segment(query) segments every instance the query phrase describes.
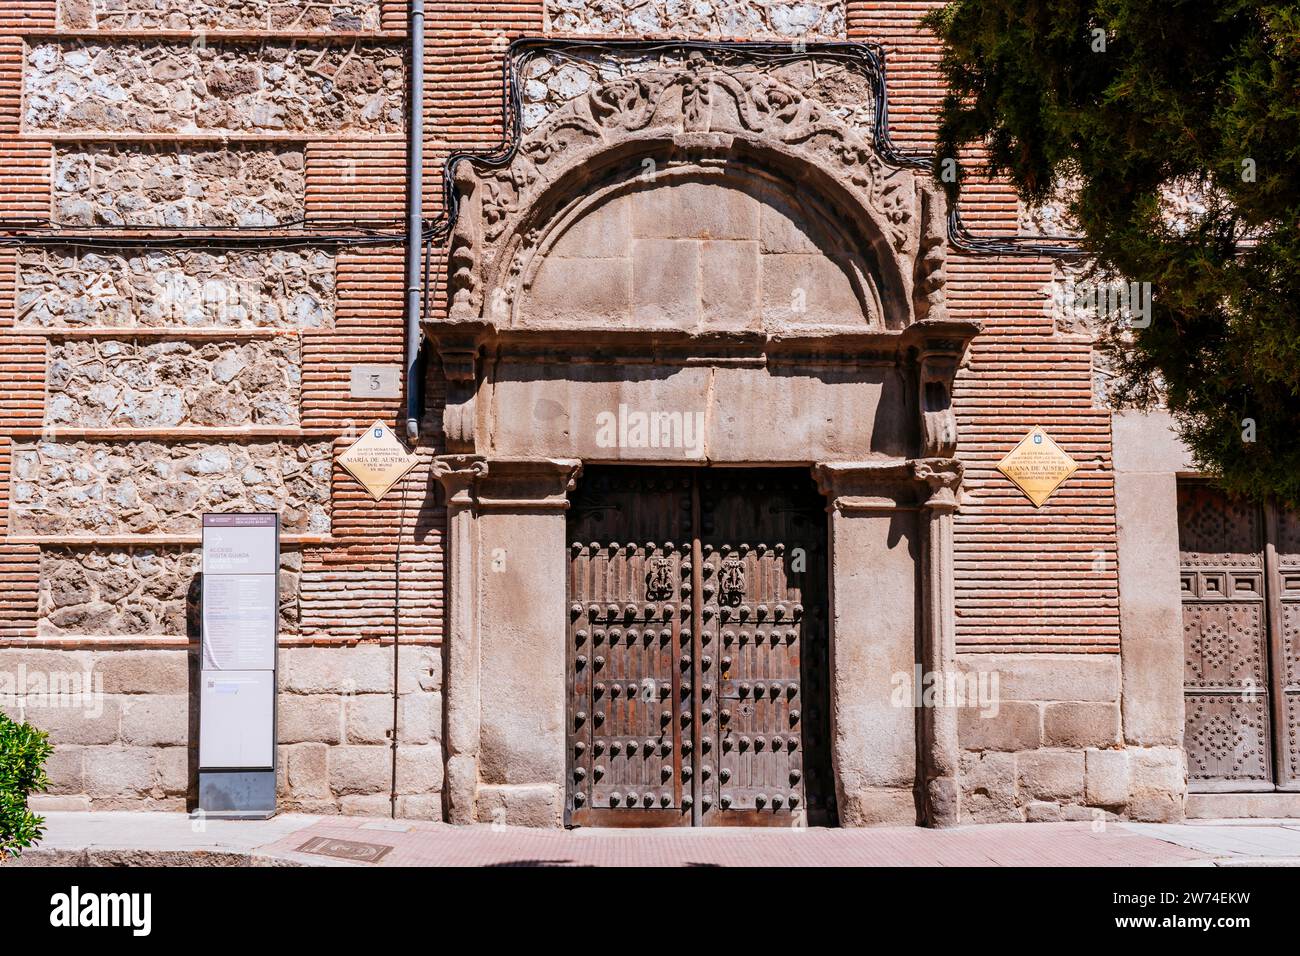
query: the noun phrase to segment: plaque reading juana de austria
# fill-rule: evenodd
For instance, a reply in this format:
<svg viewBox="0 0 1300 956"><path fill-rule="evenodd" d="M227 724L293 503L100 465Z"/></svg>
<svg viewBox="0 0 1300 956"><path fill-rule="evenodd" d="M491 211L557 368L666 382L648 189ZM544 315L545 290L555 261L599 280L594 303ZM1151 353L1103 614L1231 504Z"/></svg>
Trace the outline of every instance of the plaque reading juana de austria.
<svg viewBox="0 0 1300 956"><path fill-rule="evenodd" d="M1064 481L1078 469L1077 463L1052 440L1041 427L1035 426L1027 436L997 464L998 470L1020 489L1036 507L1041 507Z"/></svg>
<svg viewBox="0 0 1300 956"><path fill-rule="evenodd" d="M388 427L379 421L375 421L339 458L339 463L364 486L377 502L389 489L418 463L418 457L408 452Z"/></svg>

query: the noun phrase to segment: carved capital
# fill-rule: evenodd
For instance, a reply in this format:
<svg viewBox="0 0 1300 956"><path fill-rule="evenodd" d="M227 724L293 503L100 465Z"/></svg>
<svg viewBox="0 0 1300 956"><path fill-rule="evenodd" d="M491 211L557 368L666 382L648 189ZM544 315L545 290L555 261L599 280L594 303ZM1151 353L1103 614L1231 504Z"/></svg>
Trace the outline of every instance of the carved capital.
<svg viewBox="0 0 1300 956"><path fill-rule="evenodd" d="M916 496L912 472L905 461L895 460L879 462L833 462L819 463L813 466L813 474L819 489L827 497L829 509L836 513L854 513L887 512L916 507Z"/></svg>
<svg viewBox="0 0 1300 956"><path fill-rule="evenodd" d="M444 455L433 458L433 475L444 487L448 504L467 505L474 503L474 484L488 473L487 461L480 456L470 455Z"/></svg>
<svg viewBox="0 0 1300 956"><path fill-rule="evenodd" d="M566 510L569 506L568 493L576 487L576 482L582 470L582 462L576 459L492 459L488 464L487 474L478 486L477 504L481 510Z"/></svg>
<svg viewBox="0 0 1300 956"><path fill-rule="evenodd" d="M925 483L929 491L929 495L923 504L923 508L936 512L955 512L960 506L960 494L964 466L962 462L949 458L918 459L912 463L914 474L917 480Z"/></svg>

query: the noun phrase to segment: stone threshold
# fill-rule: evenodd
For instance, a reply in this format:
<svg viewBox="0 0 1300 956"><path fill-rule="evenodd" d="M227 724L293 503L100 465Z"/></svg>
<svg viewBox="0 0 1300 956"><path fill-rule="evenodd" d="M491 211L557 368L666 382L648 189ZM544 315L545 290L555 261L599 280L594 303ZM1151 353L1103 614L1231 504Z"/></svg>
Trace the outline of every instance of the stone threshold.
<svg viewBox="0 0 1300 956"><path fill-rule="evenodd" d="M1251 792L1189 793L1186 802L1186 818L1195 820L1216 819L1300 819L1300 792Z"/></svg>
<svg viewBox="0 0 1300 956"><path fill-rule="evenodd" d="M330 30L215 29L211 30L153 30L142 28L116 29L72 29L53 27L36 27L19 31L20 36L44 39L75 39L104 41L133 40L192 41L200 38L205 42L220 42L303 41L332 46L359 41L404 42L408 39L406 31L386 30L340 31Z"/></svg>

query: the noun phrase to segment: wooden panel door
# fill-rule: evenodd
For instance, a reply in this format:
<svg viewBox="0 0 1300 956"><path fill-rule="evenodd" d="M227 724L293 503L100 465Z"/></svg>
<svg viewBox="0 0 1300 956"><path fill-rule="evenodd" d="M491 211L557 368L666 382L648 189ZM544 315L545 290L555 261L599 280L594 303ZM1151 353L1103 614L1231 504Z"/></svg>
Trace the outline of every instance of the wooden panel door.
<svg viewBox="0 0 1300 956"><path fill-rule="evenodd" d="M826 592L826 517L823 502L806 473L592 467L582 479L569 514L568 735L566 821L571 825L632 826L825 824L834 820L833 780L829 766Z"/></svg>
<svg viewBox="0 0 1300 956"><path fill-rule="evenodd" d="M584 476L569 513L568 774L566 821L573 825L690 825L693 815L691 738L690 716L678 660L690 647L689 565L693 485L689 473L669 470L592 469Z"/></svg>
<svg viewBox="0 0 1300 956"><path fill-rule="evenodd" d="M826 518L824 501L809 483L745 472L717 471L700 478L700 549L704 573L701 632L702 747L713 756L704 769L709 803L704 822L716 825L792 825L797 822L826 823L834 817L834 788L829 769L826 604Z"/></svg>
<svg viewBox="0 0 1300 956"><path fill-rule="evenodd" d="M1280 789L1300 790L1300 513L1287 509L1278 509L1275 521L1272 574L1273 628L1275 635L1272 644L1277 676L1274 682L1276 688L1275 725L1283 730L1276 735L1275 759L1278 770L1277 781Z"/></svg>
<svg viewBox="0 0 1300 956"><path fill-rule="evenodd" d="M1296 663L1300 634L1300 516L1286 509L1230 498L1206 482L1188 481L1179 486L1180 556L1184 630L1185 748L1188 756L1190 789L1201 791L1251 791L1300 788L1300 664Z"/></svg>

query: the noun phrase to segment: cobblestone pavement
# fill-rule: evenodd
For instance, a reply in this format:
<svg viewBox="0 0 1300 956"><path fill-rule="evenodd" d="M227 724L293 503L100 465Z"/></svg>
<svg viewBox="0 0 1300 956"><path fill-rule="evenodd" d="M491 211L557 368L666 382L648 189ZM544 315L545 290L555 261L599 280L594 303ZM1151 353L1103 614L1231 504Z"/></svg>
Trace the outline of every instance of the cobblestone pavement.
<svg viewBox="0 0 1300 956"><path fill-rule="evenodd" d="M1300 821L1200 822L1181 825L1108 824L1096 829L1089 823L983 825L945 830L914 828L773 830L735 829L691 830L542 830L492 826L458 827L426 822L286 814L269 821L198 820L178 813L48 812L46 836L37 850L24 856L25 865L94 863L141 864L200 862L369 866L1158 866L1300 864Z"/></svg>

